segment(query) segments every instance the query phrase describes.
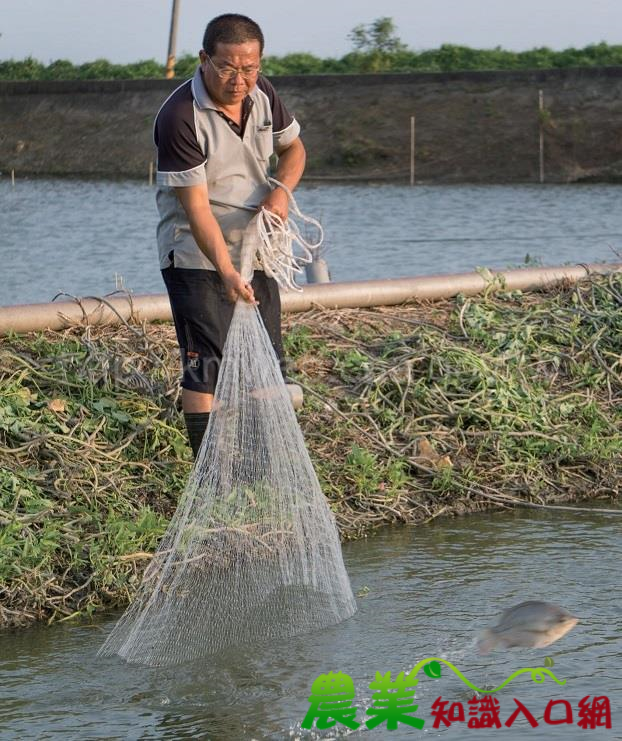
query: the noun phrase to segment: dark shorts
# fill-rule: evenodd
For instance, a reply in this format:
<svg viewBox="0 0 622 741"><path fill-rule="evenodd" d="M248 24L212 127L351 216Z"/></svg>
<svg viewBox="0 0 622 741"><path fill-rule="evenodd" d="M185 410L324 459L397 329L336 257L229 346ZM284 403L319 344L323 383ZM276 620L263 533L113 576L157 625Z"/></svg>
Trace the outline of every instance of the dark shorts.
<svg viewBox="0 0 622 741"><path fill-rule="evenodd" d="M186 389L213 394L216 386L223 348L234 310L234 304L227 300L221 278L215 271L196 269L176 268L172 266L161 271L168 292L180 350L183 373L181 385ZM252 281L255 298L259 301L259 310L283 370L284 360L281 335L281 307L278 285L274 279L267 277L263 271L256 271Z"/></svg>

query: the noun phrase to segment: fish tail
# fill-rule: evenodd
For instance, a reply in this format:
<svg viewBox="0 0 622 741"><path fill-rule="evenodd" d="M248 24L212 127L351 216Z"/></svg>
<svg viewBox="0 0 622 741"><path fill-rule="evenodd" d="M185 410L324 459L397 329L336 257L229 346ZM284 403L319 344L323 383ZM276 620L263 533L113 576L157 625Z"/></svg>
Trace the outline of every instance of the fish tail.
<svg viewBox="0 0 622 741"><path fill-rule="evenodd" d="M487 655L490 651L494 649L498 642L496 636L491 630L487 629L483 631L478 640L477 645L478 655Z"/></svg>

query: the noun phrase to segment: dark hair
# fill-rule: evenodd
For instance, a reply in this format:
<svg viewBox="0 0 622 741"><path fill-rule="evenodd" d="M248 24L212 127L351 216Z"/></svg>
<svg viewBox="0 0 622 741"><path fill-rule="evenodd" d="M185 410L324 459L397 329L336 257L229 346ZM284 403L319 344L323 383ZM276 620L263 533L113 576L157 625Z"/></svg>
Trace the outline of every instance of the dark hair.
<svg viewBox="0 0 622 741"><path fill-rule="evenodd" d="M264 51L264 37L260 27L256 22L246 16L238 14L223 14L213 19L207 24L203 39L203 48L210 57L215 53L217 43L230 44L239 44L254 40L259 41L261 55Z"/></svg>

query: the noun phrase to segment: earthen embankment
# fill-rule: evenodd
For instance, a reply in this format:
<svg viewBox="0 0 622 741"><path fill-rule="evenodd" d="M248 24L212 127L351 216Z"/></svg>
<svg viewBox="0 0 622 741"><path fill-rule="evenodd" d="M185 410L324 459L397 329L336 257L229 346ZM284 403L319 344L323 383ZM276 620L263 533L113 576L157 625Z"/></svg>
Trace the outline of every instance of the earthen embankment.
<svg viewBox="0 0 622 741"><path fill-rule="evenodd" d="M544 173L547 182L622 181L622 67L508 72L477 72L359 75L311 75L273 79L284 100L302 123L308 154L307 176L322 178L361 179L409 179L410 170L411 115L416 117L416 178L419 182L438 183L473 182L492 183L539 182L540 173L539 146L541 128L544 136ZM119 81L0 82L0 171L28 175L44 175L146 178L155 154L152 141L152 120L161 103L180 81L152 80ZM539 90L543 90L544 110L539 111Z"/></svg>

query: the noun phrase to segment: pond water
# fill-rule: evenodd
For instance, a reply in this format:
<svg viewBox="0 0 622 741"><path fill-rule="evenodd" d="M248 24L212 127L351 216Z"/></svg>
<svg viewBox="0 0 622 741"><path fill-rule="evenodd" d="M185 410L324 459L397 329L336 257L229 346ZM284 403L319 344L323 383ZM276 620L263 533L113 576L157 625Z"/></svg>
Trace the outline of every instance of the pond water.
<svg viewBox="0 0 622 741"><path fill-rule="evenodd" d="M116 615L91 625L53 625L0 635L1 739L249 739L332 738L349 734L346 728L322 732L301 730L313 679L330 671L347 673L356 688L357 721L365 720L375 673L408 671L421 659L436 656L449 660L474 684L491 690L520 668L543 666L545 655L554 659L553 673L567 684L559 686L550 679L539 685L523 674L497 693L502 723L515 711L515 697L529 709L540 725L532 729L521 715L511 728L502 728L503 737L529 739L622 738L622 611L620 518L598 514L521 510L517 512L438 520L420 528L398 527L385 529L366 539L345 544L344 556L360 608L351 620L321 632L293 638L276 645L260 645L174 668L129 667L117 658L99 659L95 655ZM475 637L505 608L530 598L554 601L580 617L580 622L569 634L548 648L499 650L481 658L474 650ZM422 731L401 724L396 731L359 729L353 738L378 739L454 738L479 740L497 738L502 731L469 729L463 722L435 731L430 709L437 697L463 704L468 719L468 700L474 695L452 671L443 667L441 679L432 679L419 672L415 715L426 721ZM578 725L578 702L585 696L608 696L613 710L613 729L582 730ZM547 725L542 716L550 699L566 699L571 703L575 725Z"/></svg>
<svg viewBox="0 0 622 741"><path fill-rule="evenodd" d="M301 729L313 680L323 673L342 671L353 678L359 722L370 704L375 671L398 673L433 655L447 659L478 686L495 687L520 668L542 666L546 655L554 659L553 673L567 684L536 684L525 674L497 694L503 722L514 712L516 697L529 708L541 725L532 729L522 717L502 734L515 739L584 738L578 725L578 703L584 696L608 696L613 710L613 730L590 730L588 738L622 738L622 589L620 582L622 543L620 518L590 513L521 511L437 521L425 527L384 529L370 538L344 545L344 556L360 608L352 619L331 629L270 645L255 646L176 668L138 668L94 655L118 614L89 625L64 624L0 634L0 739L249 739L329 738L349 733L343 728L321 733ZM326 231L326 256L334 280L354 280L465 271L481 266L496 268L521 265L527 255L548 264L619 260L622 253L622 211L619 207L620 186L478 186L304 185L298 191L301 209L320 218ZM156 262L154 189L142 183L77 180L18 180L14 189L5 178L0 183L0 253L5 277L0 288L0 304L48 301L59 291L77 295L104 294L115 290L115 272L136 293L164 291ZM475 636L504 609L529 598L558 602L582 620L566 637L547 649L497 651L483 658L474 651ZM499 731L468 729L464 723L435 731L430 711L435 698L467 704L473 693L447 668L438 680L419 674L417 715L426 720L423 732L401 725L396 731L359 729L353 736L367 738L496 738ZM548 700L569 699L574 711L574 726L545 724L542 717Z"/></svg>
<svg viewBox="0 0 622 741"><path fill-rule="evenodd" d="M547 185L435 186L306 184L296 192L302 212L318 217L324 226L326 256L333 280L342 281L470 271L479 266L502 268L523 265L526 257L550 265L569 263L622 260L622 214L619 185ZM13 189L8 178L0 179L0 257L5 277L0 288L0 305L48 301L60 292L83 296L111 293L120 283L137 293L161 293L165 290L158 269L155 242L156 222L155 189L143 183L52 179L17 180Z"/></svg>

